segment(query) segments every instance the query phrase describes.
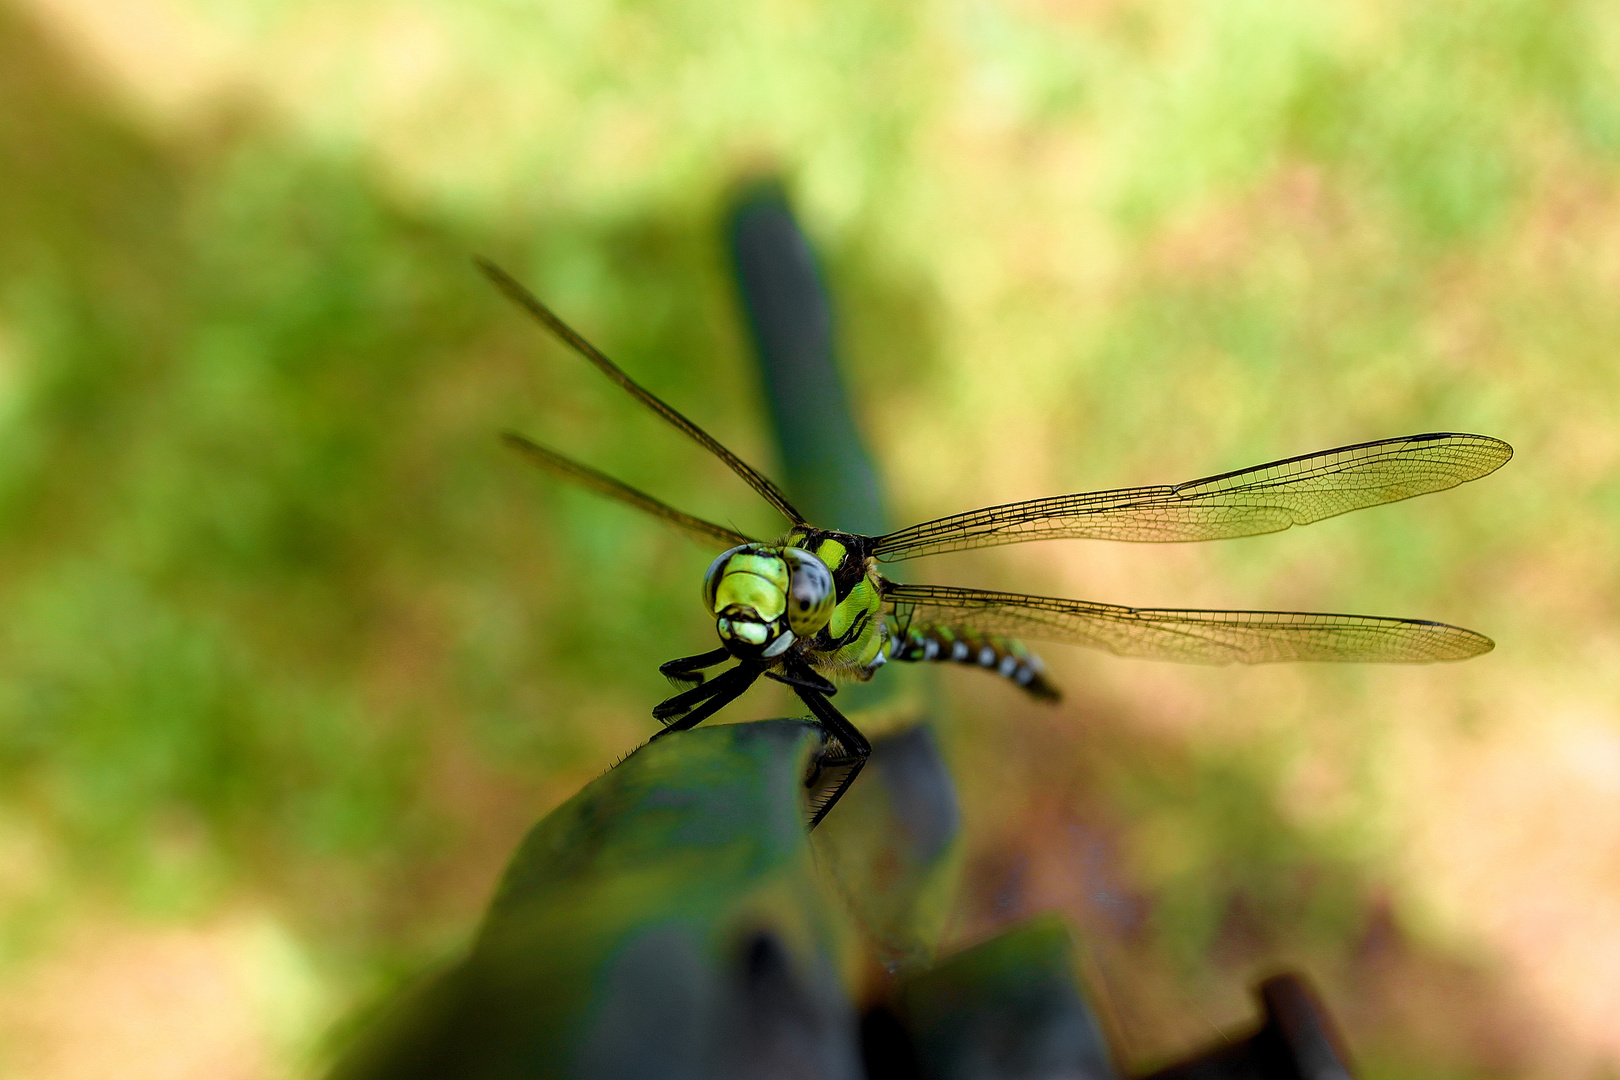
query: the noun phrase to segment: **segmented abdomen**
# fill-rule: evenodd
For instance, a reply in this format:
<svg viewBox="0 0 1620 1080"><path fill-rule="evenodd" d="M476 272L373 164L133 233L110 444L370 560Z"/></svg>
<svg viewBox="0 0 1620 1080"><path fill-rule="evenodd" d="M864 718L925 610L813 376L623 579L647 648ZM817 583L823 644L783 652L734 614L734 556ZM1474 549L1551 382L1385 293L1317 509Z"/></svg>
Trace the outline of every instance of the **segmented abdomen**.
<svg viewBox="0 0 1620 1080"><path fill-rule="evenodd" d="M1000 635L975 632L940 624L914 624L903 633L891 635L885 650L888 659L912 662L930 661L953 662L976 666L999 673L1036 698L1054 702L1061 698L1060 692L1045 676L1044 663L1018 640Z"/></svg>

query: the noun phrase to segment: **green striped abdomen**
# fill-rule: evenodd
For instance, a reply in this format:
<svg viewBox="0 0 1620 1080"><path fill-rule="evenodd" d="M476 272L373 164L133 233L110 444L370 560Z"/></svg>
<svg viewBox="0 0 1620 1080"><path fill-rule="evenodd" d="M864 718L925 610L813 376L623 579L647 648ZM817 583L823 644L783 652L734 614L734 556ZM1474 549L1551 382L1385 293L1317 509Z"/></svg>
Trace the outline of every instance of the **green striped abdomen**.
<svg viewBox="0 0 1620 1080"><path fill-rule="evenodd" d="M981 633L947 625L922 623L909 626L904 633L896 632L889 642L886 659L910 662L951 662L978 667L999 673L1039 700L1056 701L1061 698L1060 692L1045 676L1044 663L1020 641L998 634Z"/></svg>

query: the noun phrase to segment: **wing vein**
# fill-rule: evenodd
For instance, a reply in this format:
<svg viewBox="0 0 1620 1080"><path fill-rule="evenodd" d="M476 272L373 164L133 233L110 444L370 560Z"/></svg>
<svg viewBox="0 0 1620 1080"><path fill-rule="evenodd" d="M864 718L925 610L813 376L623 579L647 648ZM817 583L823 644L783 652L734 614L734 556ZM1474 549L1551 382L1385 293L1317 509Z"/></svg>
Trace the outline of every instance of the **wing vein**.
<svg viewBox="0 0 1620 1080"><path fill-rule="evenodd" d="M516 433L503 433L503 440L512 448L540 467L556 475L648 513L699 535L722 542L727 548L751 542L749 538L731 529L680 511L647 494Z"/></svg>
<svg viewBox="0 0 1620 1080"><path fill-rule="evenodd" d="M793 524L806 524L805 520L776 485L680 413L634 381L625 372L565 323L528 290L498 266L481 258L474 260L481 272L510 300L530 315L556 337L603 372L606 376L667 422L684 433L725 464Z"/></svg>
<svg viewBox="0 0 1620 1080"><path fill-rule="evenodd" d="M933 623L1032 640L1054 641L1103 649L1116 655L1209 664L1320 661L1412 663L1462 660L1491 650L1495 643L1474 631L1439 622L1364 615L1311 612L1134 608L1088 601L950 587L888 583L884 596L896 621Z"/></svg>
<svg viewBox="0 0 1620 1080"><path fill-rule="evenodd" d="M983 508L926 522L876 538L873 553L881 561L888 562L951 551L1044 539L1083 538L1147 542L1197 541L1240 537L1278 531L1360 509L1446 489L1491 473L1513 456L1509 444L1486 436L1461 433L1427 433L1336 448L1176 484L1080 493Z"/></svg>

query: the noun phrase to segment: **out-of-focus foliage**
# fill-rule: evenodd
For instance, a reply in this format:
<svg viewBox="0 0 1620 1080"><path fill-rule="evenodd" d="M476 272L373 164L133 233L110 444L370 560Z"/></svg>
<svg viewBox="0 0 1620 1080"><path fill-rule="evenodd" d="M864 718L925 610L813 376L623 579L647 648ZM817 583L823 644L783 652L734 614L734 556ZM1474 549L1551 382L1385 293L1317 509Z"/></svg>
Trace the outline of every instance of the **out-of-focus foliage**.
<svg viewBox="0 0 1620 1080"><path fill-rule="evenodd" d="M1048 712L969 672L940 674L936 703L963 798L968 880L946 932L965 943L1027 912L1058 905L1076 919L1126 1061L1165 1057L1250 1014L1244 987L1270 963L1308 967L1371 1076L1579 1075L1618 1055L1613 821L1620 820L1620 428L1620 12L1603 3L1476 0L1447 5L920 0L902 5L688 2L10 0L0 5L0 932L10 966L1 1019L9 1065L32 1076L129 1073L130 1062L214 1062L202 1074L256 1076L309 1067L331 1018L467 935L523 829L651 732L659 662L712 641L694 594L711 551L525 472L493 438L513 424L692 511L764 532L777 524L729 477L503 308L467 266L472 251L501 259L634 374L768 472L773 470L719 233L726 192L760 168L784 173L838 298L849 386L899 521L1059 491L1183 479L1350 441L1429 429L1479 430L1514 442L1518 459L1483 484L1270 537L1195 549L1052 544L915 563L900 576L1161 605L1343 609L1447 619L1495 636L1496 654L1449 669L1187 670L1070 653L1048 657L1070 700ZM730 712L743 719L786 712L779 691L756 690Z"/></svg>

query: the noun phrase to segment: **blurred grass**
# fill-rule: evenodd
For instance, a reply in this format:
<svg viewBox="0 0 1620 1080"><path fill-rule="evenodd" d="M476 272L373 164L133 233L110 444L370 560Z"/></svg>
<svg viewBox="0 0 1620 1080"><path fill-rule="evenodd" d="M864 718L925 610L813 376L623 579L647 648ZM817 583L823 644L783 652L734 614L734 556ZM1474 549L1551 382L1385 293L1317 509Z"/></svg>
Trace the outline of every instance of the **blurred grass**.
<svg viewBox="0 0 1620 1080"><path fill-rule="evenodd" d="M1611 1022L1620 931L1612 825L1620 806L1620 636L1616 625L1620 374L1620 17L1600 3L1475 0L1451 5L1116 2L847 4L191 3L186 0L0 4L0 708L0 929L12 965L11 1066L29 1075L75 1075L50 972L87 964L76 927L276 925L304 973L246 1011L306 1018L246 1055L240 1076L295 1070L344 1004L464 937L522 829L650 732L658 663L709 640L695 585L712 552L526 473L493 439L514 424L695 512L764 532L775 525L735 482L522 324L468 269L474 251L502 260L638 377L768 472L773 468L718 231L726 192L761 167L785 171L837 292L852 396L880 459L897 521L1058 491L1182 479L1350 441L1434 428L1484 431L1513 441L1520 457L1481 485L1275 537L1196 549L1047 545L905 567L906 576L1150 604L1366 610L1460 621L1499 639L1495 656L1451 669L1202 671L1052 654L1072 702L1059 714L1027 708L999 687L946 673L941 694L974 854L955 926L963 941L1026 911L1059 904L1082 924L1132 1060L1169 1054L1248 1014L1243 984L1268 963L1304 964L1322 979L1373 1075L1585 1075L1620 1054ZM783 711L756 691L737 718Z"/></svg>

